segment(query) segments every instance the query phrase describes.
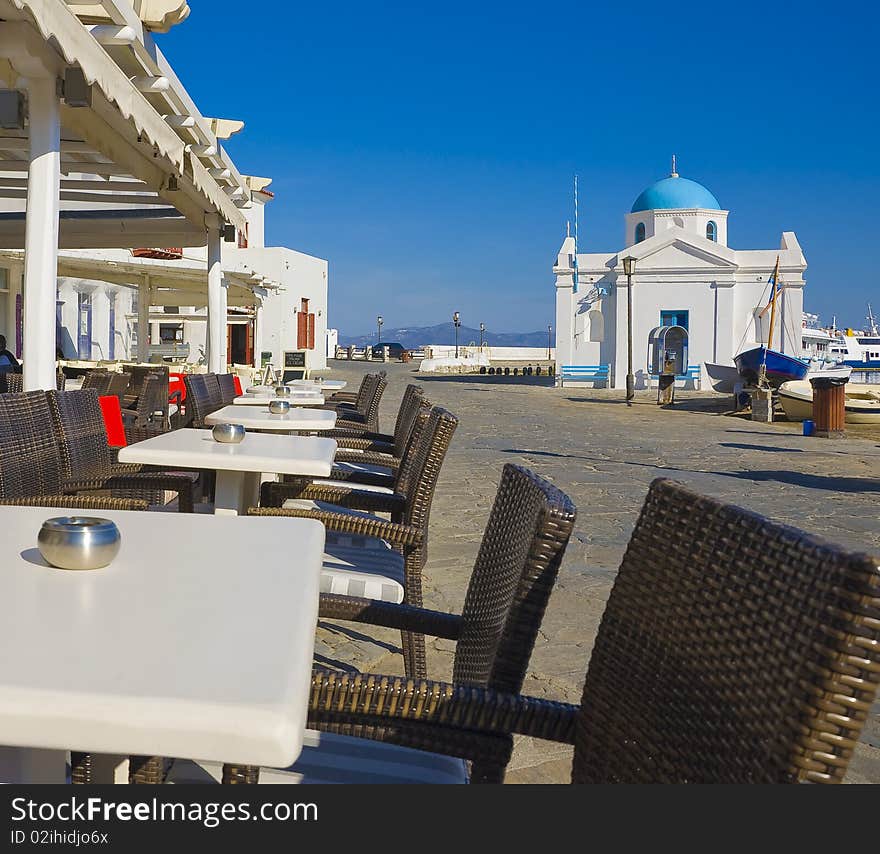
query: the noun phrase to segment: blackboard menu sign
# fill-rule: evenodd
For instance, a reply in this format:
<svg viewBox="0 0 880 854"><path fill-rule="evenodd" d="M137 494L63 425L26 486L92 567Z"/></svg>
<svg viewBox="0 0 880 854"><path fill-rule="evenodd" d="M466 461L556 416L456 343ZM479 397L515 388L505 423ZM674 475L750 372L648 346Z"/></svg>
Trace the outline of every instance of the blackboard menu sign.
<svg viewBox="0 0 880 854"><path fill-rule="evenodd" d="M306 364L306 353L303 351L285 351L284 356L284 368L305 368Z"/></svg>

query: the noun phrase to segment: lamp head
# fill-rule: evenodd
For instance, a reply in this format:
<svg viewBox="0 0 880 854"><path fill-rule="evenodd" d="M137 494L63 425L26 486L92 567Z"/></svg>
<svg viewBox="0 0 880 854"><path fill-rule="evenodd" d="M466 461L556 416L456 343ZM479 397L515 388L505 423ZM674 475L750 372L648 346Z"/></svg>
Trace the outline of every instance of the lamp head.
<svg viewBox="0 0 880 854"><path fill-rule="evenodd" d="M624 272L627 276L631 276L635 271L635 266L638 259L633 256L628 256L624 258L623 257L622 261Z"/></svg>

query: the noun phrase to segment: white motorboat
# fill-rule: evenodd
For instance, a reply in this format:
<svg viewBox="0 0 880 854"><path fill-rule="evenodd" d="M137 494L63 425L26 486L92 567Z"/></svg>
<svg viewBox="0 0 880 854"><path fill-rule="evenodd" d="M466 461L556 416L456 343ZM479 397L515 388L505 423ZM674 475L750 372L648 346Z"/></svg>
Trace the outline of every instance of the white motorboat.
<svg viewBox="0 0 880 854"><path fill-rule="evenodd" d="M845 387L845 424L880 424L880 392L876 385L847 383ZM779 401L789 421L801 421L812 418L813 388L808 380L783 383L778 390Z"/></svg>

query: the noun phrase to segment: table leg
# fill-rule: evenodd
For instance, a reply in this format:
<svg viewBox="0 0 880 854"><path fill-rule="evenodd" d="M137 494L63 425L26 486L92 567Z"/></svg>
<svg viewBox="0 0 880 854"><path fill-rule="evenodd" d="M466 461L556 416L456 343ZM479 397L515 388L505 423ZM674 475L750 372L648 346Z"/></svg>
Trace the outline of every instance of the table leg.
<svg viewBox="0 0 880 854"><path fill-rule="evenodd" d="M239 515L245 513L248 508L258 506L261 477L260 473L221 470L217 472L215 492L215 515Z"/></svg>

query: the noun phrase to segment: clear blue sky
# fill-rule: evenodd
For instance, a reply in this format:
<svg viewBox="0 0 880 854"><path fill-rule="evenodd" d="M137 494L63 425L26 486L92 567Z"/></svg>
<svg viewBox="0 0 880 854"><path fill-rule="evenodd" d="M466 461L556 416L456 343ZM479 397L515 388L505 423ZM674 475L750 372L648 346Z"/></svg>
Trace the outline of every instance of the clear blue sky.
<svg viewBox="0 0 880 854"><path fill-rule="evenodd" d="M501 331L536 331L554 320L554 291L551 267L571 214L571 175L581 176L581 251L615 251L622 244L623 216L644 186L668 173L670 153L677 152L680 174L706 184L730 212L729 237L733 249L776 248L782 230L796 230L809 262L805 306L824 317L861 325L869 298L880 313L876 268L872 268L880 197L877 80L878 10L870 3L832 7L817 4L656 2L519 4L447 2L428 11L413 3L308 3L193 0L191 17L158 41L204 114L243 119L247 127L226 146L243 172L273 177L276 197L267 210L267 241L330 259L330 322L349 335L371 331L378 312L390 327L443 322L457 309L466 324Z"/></svg>

